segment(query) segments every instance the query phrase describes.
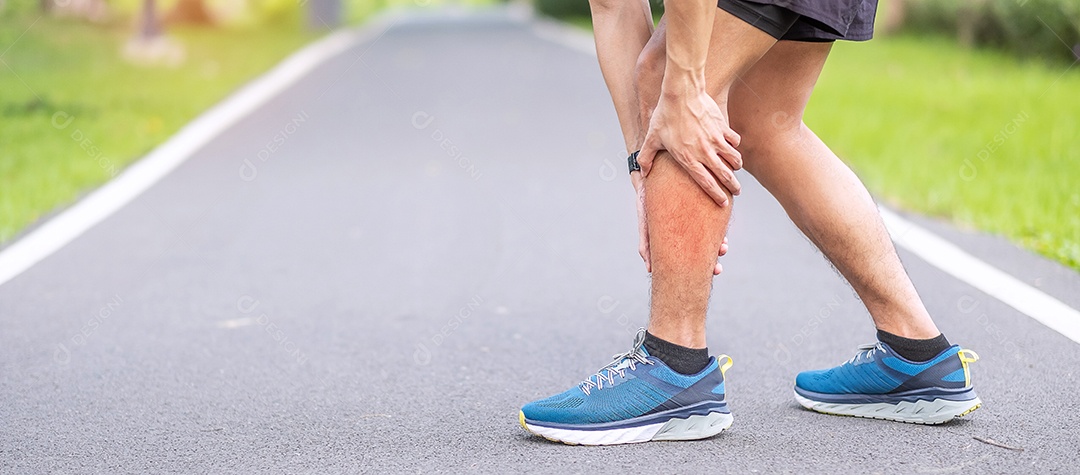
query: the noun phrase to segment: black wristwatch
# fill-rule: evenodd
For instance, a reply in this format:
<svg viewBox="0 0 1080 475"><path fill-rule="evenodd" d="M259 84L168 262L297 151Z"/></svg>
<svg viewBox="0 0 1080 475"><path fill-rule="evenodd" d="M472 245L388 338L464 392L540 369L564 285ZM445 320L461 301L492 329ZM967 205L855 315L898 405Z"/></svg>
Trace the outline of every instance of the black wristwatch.
<svg viewBox="0 0 1080 475"><path fill-rule="evenodd" d="M627 159L629 171L631 173L635 171L640 171L641 168L637 160L640 150L639 150L630 154Z"/></svg>

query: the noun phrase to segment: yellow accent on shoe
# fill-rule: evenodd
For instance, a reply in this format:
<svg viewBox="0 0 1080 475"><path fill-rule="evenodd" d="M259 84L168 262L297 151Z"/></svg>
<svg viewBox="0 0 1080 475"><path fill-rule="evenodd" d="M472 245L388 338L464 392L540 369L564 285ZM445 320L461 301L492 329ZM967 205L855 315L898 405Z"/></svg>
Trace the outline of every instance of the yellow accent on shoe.
<svg viewBox="0 0 1080 475"><path fill-rule="evenodd" d="M963 417L981 407L981 403L973 406L969 409L962 413L955 416L954 418L958 418Z"/></svg>
<svg viewBox="0 0 1080 475"><path fill-rule="evenodd" d="M529 430L527 426L525 420L524 412L519 410L519 422L520 424L524 429L528 431Z"/></svg>
<svg viewBox="0 0 1080 475"><path fill-rule="evenodd" d="M970 374L968 364L979 360L979 356L973 351L969 349L961 349L958 353L958 357L960 358L964 372L965 378L965 387L971 387Z"/></svg>
<svg viewBox="0 0 1080 475"><path fill-rule="evenodd" d="M720 365L720 369L722 376L726 376L726 372L733 364L733 360L730 356L726 355L720 355L717 359L727 359Z"/></svg>

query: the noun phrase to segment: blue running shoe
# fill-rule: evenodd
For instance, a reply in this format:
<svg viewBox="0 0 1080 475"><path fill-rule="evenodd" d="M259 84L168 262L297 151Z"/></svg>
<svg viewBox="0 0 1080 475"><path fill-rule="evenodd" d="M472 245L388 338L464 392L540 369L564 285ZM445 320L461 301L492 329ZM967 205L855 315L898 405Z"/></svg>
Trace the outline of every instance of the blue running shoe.
<svg viewBox="0 0 1080 475"><path fill-rule="evenodd" d="M610 445L662 440L692 440L712 437L730 426L733 420L726 402L724 374L732 363L730 357L711 358L706 368L694 375L680 375L657 358L650 356L643 345L645 333L643 328L638 334L631 351L615 356L614 361L575 387L560 394L525 405L519 413L520 424L528 431L554 441L575 445Z"/></svg>
<svg viewBox="0 0 1080 475"><path fill-rule="evenodd" d="M965 415L980 407L981 403L971 384L968 364L978 360L978 356L972 351L954 345L927 362L913 362L898 355L885 343L879 342L874 345L861 347L858 354L840 366L824 370L802 372L797 375L795 387L795 398L803 407L823 413L882 419L921 424L940 424Z"/></svg>

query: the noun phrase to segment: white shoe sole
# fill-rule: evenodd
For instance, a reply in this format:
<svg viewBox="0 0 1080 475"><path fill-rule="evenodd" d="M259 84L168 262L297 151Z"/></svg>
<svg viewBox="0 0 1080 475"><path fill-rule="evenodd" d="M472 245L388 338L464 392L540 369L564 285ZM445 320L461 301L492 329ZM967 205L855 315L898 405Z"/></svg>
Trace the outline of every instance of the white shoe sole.
<svg viewBox="0 0 1080 475"><path fill-rule="evenodd" d="M795 398L803 407L818 412L829 414L888 420L911 423L934 425L944 423L963 416L979 408L982 403L978 397L970 400L960 401L954 401L945 399L923 400L913 402L850 404L829 403L810 400L795 393Z"/></svg>
<svg viewBox="0 0 1080 475"><path fill-rule="evenodd" d="M629 428L602 430L578 430L551 428L528 423L521 412L519 416L520 425L528 431L550 440L571 445L613 445L657 441L697 440L715 436L731 426L734 417L729 413L712 412L706 415L697 415L682 419L675 418L661 423Z"/></svg>

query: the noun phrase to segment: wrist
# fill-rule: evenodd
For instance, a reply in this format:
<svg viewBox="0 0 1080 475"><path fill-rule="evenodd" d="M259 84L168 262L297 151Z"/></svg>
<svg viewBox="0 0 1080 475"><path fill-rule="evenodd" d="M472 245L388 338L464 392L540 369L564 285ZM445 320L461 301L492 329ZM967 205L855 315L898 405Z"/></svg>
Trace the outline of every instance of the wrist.
<svg viewBox="0 0 1080 475"><path fill-rule="evenodd" d="M667 70L661 85L661 95L668 99L694 96L706 91L706 83L704 71L686 68L682 68L678 70Z"/></svg>
<svg viewBox="0 0 1080 475"><path fill-rule="evenodd" d="M624 141L626 149L626 154L629 155L640 150L643 143L643 134L641 130L638 130L637 133L632 136L628 135L624 137Z"/></svg>

